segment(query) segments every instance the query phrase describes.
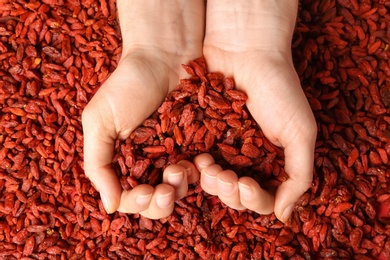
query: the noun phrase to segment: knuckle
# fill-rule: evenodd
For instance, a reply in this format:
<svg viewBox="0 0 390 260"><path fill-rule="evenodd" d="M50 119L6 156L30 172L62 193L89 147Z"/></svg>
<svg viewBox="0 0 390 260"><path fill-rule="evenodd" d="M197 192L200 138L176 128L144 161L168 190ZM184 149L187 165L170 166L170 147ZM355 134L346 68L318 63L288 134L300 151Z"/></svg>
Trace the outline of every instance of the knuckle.
<svg viewBox="0 0 390 260"><path fill-rule="evenodd" d="M312 119L313 120L310 120L308 133L311 138L315 140L317 135L318 130L316 120L315 122L314 115Z"/></svg>
<svg viewBox="0 0 390 260"><path fill-rule="evenodd" d="M91 103L89 103L84 109L82 113L82 123L85 124L90 121L93 117L93 111L92 111L93 109Z"/></svg>
<svg viewBox="0 0 390 260"><path fill-rule="evenodd" d="M311 186L312 182L310 179L309 181L303 182L302 182L301 186L302 190L302 194L308 190ZM312 177L309 178L312 179Z"/></svg>

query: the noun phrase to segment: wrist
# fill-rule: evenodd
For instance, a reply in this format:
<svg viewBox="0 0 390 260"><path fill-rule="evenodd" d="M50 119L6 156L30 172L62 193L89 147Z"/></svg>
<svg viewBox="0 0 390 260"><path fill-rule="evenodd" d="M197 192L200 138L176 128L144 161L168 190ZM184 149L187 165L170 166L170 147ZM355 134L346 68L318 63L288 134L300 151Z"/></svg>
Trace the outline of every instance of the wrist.
<svg viewBox="0 0 390 260"><path fill-rule="evenodd" d="M144 1L130 0L118 0L117 4L118 6L119 19L123 42L123 55L126 55L135 49L144 49L150 52L156 51L177 56L187 56L196 51L201 51L201 47L203 43L204 27L204 0L198 0L194 1L178 0L167 1L157 0Z"/></svg>
<svg viewBox="0 0 390 260"><path fill-rule="evenodd" d="M232 52L264 50L265 51L275 51L288 52L291 47L291 41L296 21L298 5L298 1L294 0L282 0L278 1L272 0L255 0L239 1L229 0L223 1L209 0L207 4L207 19L205 45L216 45L216 43L221 46L226 50Z"/></svg>

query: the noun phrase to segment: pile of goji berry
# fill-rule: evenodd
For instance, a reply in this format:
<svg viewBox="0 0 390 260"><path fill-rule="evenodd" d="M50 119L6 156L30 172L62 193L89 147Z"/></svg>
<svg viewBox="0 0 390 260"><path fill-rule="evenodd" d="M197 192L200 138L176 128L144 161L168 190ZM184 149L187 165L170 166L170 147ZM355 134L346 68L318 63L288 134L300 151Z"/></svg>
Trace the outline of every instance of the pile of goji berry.
<svg viewBox="0 0 390 260"><path fill-rule="evenodd" d="M98 194L83 172L83 144L81 113L86 104L117 65L121 51L121 42L114 0L72 0L14 1L2 0L0 7L0 259L227 259L390 259L389 185L390 181L389 161L390 151L389 113L390 99L388 33L390 23L389 2L376 0L302 0L292 45L295 67L318 124L318 136L315 151L313 186L298 201L290 222L285 225L277 220L273 214L261 216L251 211L237 211L228 208L217 199L204 193L198 185L191 185L187 197L177 202L172 216L159 220L149 220L137 214L106 214ZM164 166L206 151L211 152L222 166L253 177L266 188L273 189L288 178L283 169L283 151L269 143L245 108L246 95L234 89L234 79L224 78L222 72L209 72L202 58L183 66L191 76L178 82L178 89L170 93L160 108L123 142L117 142L114 165L124 189L129 189L139 183L159 184Z"/></svg>

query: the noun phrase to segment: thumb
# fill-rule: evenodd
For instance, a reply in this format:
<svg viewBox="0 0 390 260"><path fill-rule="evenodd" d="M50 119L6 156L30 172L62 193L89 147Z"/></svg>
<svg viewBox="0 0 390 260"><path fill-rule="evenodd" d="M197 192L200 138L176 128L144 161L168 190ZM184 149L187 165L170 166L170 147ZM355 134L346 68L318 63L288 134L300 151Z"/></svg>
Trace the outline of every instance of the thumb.
<svg viewBox="0 0 390 260"><path fill-rule="evenodd" d="M100 115L97 115L87 107L83 113L82 117L84 137L84 169L87 176L92 182L100 193L103 204L108 214L115 212L119 207L122 190L120 183L116 174L112 167L112 161L114 154L114 139L109 130L104 125Z"/></svg>
<svg viewBox="0 0 390 260"><path fill-rule="evenodd" d="M287 222L295 206L295 204L298 200L309 188L311 186L313 175L314 148L315 140L315 134L311 136L303 136L292 140L285 148L285 170L289 177L289 178L278 187L275 197L275 207L274 211L277 218L283 222Z"/></svg>

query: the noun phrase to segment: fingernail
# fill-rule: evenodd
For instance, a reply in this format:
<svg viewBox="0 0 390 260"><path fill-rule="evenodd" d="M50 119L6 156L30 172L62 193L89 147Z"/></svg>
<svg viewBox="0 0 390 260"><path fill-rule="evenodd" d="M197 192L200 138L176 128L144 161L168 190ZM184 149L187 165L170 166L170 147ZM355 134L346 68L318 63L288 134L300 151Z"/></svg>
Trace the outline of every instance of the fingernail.
<svg viewBox="0 0 390 260"><path fill-rule="evenodd" d="M240 197L245 200L251 200L252 198L253 192L251 187L247 185L240 183L238 183L240 193Z"/></svg>
<svg viewBox="0 0 390 260"><path fill-rule="evenodd" d="M184 176L183 172L178 172L176 173L170 173L168 176L168 182L171 184L175 186L178 186L182 184L184 177Z"/></svg>
<svg viewBox="0 0 390 260"><path fill-rule="evenodd" d="M211 165L207 165L199 163L198 164L198 165L201 170L209 166Z"/></svg>
<svg viewBox="0 0 390 260"><path fill-rule="evenodd" d="M157 205L161 208L166 208L170 207L173 203L173 193L167 193L169 194L165 194L159 195L157 196L156 201Z"/></svg>
<svg viewBox="0 0 390 260"><path fill-rule="evenodd" d="M218 184L218 189L223 195L228 196L232 194L233 190L233 184L229 182L224 181L220 179L218 179L217 186Z"/></svg>
<svg viewBox="0 0 390 260"><path fill-rule="evenodd" d="M205 184L209 187L216 187L217 185L216 180L216 176L212 176L206 173L204 173L203 176L204 177L203 180L204 184Z"/></svg>
<svg viewBox="0 0 390 260"><path fill-rule="evenodd" d="M140 195L136 197L136 203L141 206L145 206L145 205L149 204L150 200L152 196L151 194L147 195Z"/></svg>
<svg viewBox="0 0 390 260"><path fill-rule="evenodd" d="M281 217L281 221L285 223L286 223L291 215L293 210L295 206L295 204L289 204L291 205L287 206L283 213Z"/></svg>
<svg viewBox="0 0 390 260"><path fill-rule="evenodd" d="M101 200L105 209L108 214L113 213L108 211L109 207L108 201L106 197L103 193L100 193Z"/></svg>

